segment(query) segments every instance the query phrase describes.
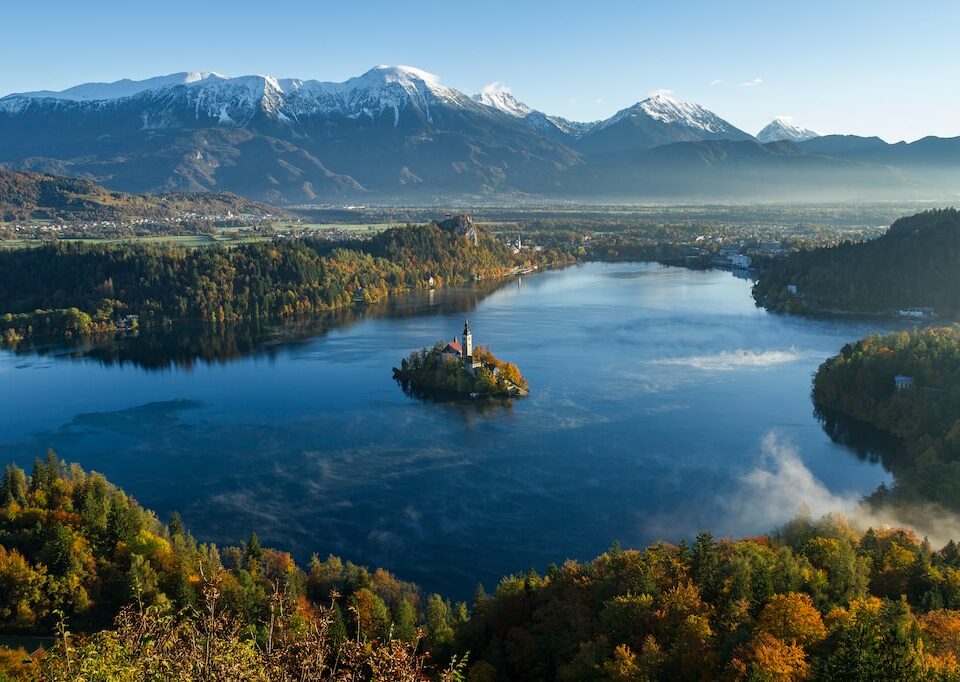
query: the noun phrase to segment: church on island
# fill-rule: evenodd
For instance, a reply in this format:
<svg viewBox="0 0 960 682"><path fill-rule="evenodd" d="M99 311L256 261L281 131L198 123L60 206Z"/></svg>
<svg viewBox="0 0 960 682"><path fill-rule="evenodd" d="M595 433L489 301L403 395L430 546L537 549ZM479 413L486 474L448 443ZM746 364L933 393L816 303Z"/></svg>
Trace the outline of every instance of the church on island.
<svg viewBox="0 0 960 682"><path fill-rule="evenodd" d="M469 322L465 319L464 327L460 342L455 338L445 346L442 352L443 356L451 358L456 357L462 359L464 366L472 371L480 367L482 363L473 355L473 341L472 334L469 327Z"/></svg>
<svg viewBox="0 0 960 682"><path fill-rule="evenodd" d="M519 398L528 396L528 384L516 366L497 358L484 347L475 346L469 322L465 319L462 335L448 342L440 341L431 348L424 348L413 352L401 361L401 367L392 369L394 377L405 390L422 395L459 395L473 398L491 397Z"/></svg>

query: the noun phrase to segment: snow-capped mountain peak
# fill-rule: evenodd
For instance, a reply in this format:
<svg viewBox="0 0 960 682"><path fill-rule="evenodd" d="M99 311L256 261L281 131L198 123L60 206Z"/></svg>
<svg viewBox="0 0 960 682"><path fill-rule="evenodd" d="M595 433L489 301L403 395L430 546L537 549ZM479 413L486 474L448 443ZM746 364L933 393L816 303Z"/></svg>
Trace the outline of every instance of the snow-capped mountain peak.
<svg viewBox="0 0 960 682"><path fill-rule="evenodd" d="M429 122L433 121L431 107L438 102L455 105L477 106L466 95L442 84L436 75L413 67L381 65L341 83L313 81L297 82L296 93L291 92L287 102L291 112L295 114L322 112L336 112L349 118L376 117L386 111L392 111L395 126L399 124L401 112L410 107L419 110Z"/></svg>
<svg viewBox="0 0 960 682"><path fill-rule="evenodd" d="M698 105L681 101L662 93L657 93L641 101L636 107L648 116L663 123L670 124L679 124L713 133L720 132L723 128L723 121L713 113Z"/></svg>
<svg viewBox="0 0 960 682"><path fill-rule="evenodd" d="M483 88L481 92L474 95L473 99L480 103L498 110L511 116L522 118L534 112L532 108L516 99L512 94L510 88L499 83L495 82Z"/></svg>
<svg viewBox="0 0 960 682"><path fill-rule="evenodd" d="M645 118L674 127L681 127L711 135L720 134L733 129L731 125L712 112L699 105L682 101L661 92L649 96L632 106L619 111L612 117L599 123L596 129L601 130L625 119L634 118Z"/></svg>
<svg viewBox="0 0 960 682"><path fill-rule="evenodd" d="M593 126L582 138L581 148L591 154L620 154L643 151L657 146L681 142L699 142L711 140L743 141L754 139L750 135L737 128L719 116L699 105L681 101L663 92L649 96L633 105L619 111L613 116Z"/></svg>
<svg viewBox="0 0 960 682"><path fill-rule="evenodd" d="M765 143L777 141L786 141L799 142L815 138L821 136L817 132L801 127L794 123L792 118L787 116L782 116L776 118L758 133L757 138L760 142Z"/></svg>

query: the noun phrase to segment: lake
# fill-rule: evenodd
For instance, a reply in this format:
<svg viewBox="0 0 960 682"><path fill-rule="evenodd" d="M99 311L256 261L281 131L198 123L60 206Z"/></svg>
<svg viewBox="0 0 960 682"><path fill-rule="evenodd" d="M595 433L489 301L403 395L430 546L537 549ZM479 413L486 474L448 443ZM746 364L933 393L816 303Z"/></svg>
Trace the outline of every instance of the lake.
<svg viewBox="0 0 960 682"><path fill-rule="evenodd" d="M753 306L749 282L722 271L699 272L640 263L591 263L473 290L452 290L412 295L375 309L347 312L313 323L241 332L176 330L112 344L0 352L0 455L26 467L51 447L65 459L101 472L163 518L178 509L197 539L225 545L242 543L254 529L264 544L291 551L303 562L314 552L387 568L431 591L465 599L480 580L491 590L502 575L574 559L590 559L616 540L626 547L693 537L701 528L733 536L768 531L805 507L815 514L848 507L891 477L881 466L830 440L814 416L809 394L812 374L825 358L884 323L805 319L770 314ZM531 397L514 403L432 402L407 397L391 378L391 371L409 351L459 334L468 315L476 343L519 365L531 384Z"/></svg>

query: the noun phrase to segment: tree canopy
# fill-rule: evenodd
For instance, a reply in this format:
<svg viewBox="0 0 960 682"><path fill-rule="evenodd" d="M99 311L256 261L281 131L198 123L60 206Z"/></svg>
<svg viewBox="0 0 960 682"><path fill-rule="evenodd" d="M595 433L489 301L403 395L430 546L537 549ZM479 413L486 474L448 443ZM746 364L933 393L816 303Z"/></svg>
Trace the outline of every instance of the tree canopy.
<svg viewBox="0 0 960 682"><path fill-rule="evenodd" d="M871 425L898 438L903 455L891 461L898 484L892 494L895 500L909 502L932 501L952 509L960 509L960 325L909 330L886 335L872 335L843 347L840 353L822 364L814 379L813 398L818 409L843 414ZM899 390L895 383L896 376L906 377L909 381Z"/></svg>
<svg viewBox="0 0 960 682"><path fill-rule="evenodd" d="M207 679L312 680L581 680L714 679L943 680L960 678L960 552L954 542L937 551L904 529L856 531L841 517L799 518L770 535L738 540L717 539L705 531L691 544L657 543L643 550L612 548L595 559L504 577L491 595L479 587L470 605L427 594L381 569L370 570L332 556L299 567L289 553L263 546L254 533L240 546L221 548L196 543L177 514L165 524L99 475L64 463L51 453L36 462L30 474L8 465L0 489L0 629L3 633L48 634L46 657L31 663L22 652L0 649L0 674L10 679Z"/></svg>

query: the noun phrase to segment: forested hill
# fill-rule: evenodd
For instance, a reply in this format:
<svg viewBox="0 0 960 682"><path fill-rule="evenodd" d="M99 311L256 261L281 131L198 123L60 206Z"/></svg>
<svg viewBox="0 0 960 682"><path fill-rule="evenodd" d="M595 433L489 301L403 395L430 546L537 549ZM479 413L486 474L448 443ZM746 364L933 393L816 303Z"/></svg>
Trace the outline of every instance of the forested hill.
<svg viewBox="0 0 960 682"><path fill-rule="evenodd" d="M137 314L142 325L186 318L215 322L282 317L330 310L358 303L382 300L392 293L433 285L460 284L478 278L503 276L524 263L511 250L465 218L442 223L389 229L372 241L339 244L324 240L286 239L237 246L188 249L162 245L88 244L62 243L36 248L0 252L0 332L10 342L29 335L88 333L109 328L118 315ZM540 263L563 261L568 256L547 251L535 254Z"/></svg>
<svg viewBox="0 0 960 682"><path fill-rule="evenodd" d="M493 682L517 680L627 682L646 680L956 680L960 674L960 550L953 542L938 550L903 529L856 532L842 518L798 519L771 535L732 541L701 534L693 544L658 543L642 550L614 548L589 562L568 561L541 574L531 571L503 578L491 595L478 587L471 604L451 602L379 569L372 571L332 556L299 566L287 551L263 547L254 533L240 547L199 544L176 513L165 523L99 475L66 464L52 454L35 462L31 474L9 465L0 484L0 633L53 635L40 662L0 646L0 680L247 680L289 682L308 680Z"/></svg>
<svg viewBox="0 0 960 682"><path fill-rule="evenodd" d="M185 213L209 215L244 214L257 215L278 214L279 210L226 192L210 193L177 193L140 195L111 191L84 179L45 174L16 172L0 170L0 221L54 220L63 222L101 220L126 221L145 218L163 218Z"/></svg>
<svg viewBox="0 0 960 682"><path fill-rule="evenodd" d="M841 353L822 364L815 377L813 395L817 409L837 412L867 423L902 440L904 452L894 467L896 486L891 494L894 502L934 502L954 510L960 510L960 324L949 327L931 328L899 332L884 336L873 335L844 347ZM910 378L898 391L894 379L898 376Z"/></svg>
<svg viewBox="0 0 960 682"><path fill-rule="evenodd" d="M897 220L885 235L873 241L802 252L770 263L762 269L753 293L758 304L772 310L791 312L814 312L832 310L879 313L888 313L910 307L931 307L938 312L953 313L960 311L960 213L955 209L929 211Z"/></svg>

